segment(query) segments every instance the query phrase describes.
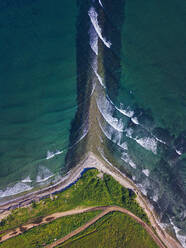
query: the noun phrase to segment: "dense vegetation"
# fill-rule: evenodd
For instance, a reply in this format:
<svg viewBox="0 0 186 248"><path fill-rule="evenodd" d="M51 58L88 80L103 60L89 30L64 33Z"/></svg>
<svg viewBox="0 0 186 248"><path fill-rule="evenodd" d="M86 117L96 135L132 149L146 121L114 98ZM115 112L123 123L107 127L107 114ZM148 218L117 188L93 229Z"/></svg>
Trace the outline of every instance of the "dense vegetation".
<svg viewBox="0 0 186 248"><path fill-rule="evenodd" d="M92 218L96 216L99 212L100 211L95 211L91 212L85 213L60 218L48 224L42 225L34 228L27 231L21 235L12 238L6 241L1 244L0 245L1 248L37 248L42 247L47 244L54 242L54 240L58 239L66 235L77 228L89 221Z"/></svg>
<svg viewBox="0 0 186 248"><path fill-rule="evenodd" d="M136 195L131 191L123 187L116 181L110 176L105 174L102 177L96 169L92 169L84 173L77 183L73 185L69 188L53 197L53 199L48 198L43 200L38 203L33 203L30 207L17 209L12 212L13 213L0 223L0 232L4 231L8 229L14 228L28 222L34 222L37 218L49 215L56 212L68 210L78 207L110 205L118 205L126 208L145 221L148 222L147 217L143 210L137 203L135 200Z"/></svg>
<svg viewBox="0 0 186 248"><path fill-rule="evenodd" d="M143 227L130 217L122 213L115 212L109 214L101 219L84 231L70 239L63 244L57 247L60 248L88 248L86 247L93 248L134 248L158 248L158 247Z"/></svg>

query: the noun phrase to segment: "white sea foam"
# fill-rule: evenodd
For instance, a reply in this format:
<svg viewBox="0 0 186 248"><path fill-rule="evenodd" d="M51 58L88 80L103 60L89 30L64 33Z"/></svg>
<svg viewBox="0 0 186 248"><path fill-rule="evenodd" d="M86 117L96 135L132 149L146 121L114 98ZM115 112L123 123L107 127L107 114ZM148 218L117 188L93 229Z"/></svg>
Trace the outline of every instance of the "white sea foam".
<svg viewBox="0 0 186 248"><path fill-rule="evenodd" d="M138 121L137 117L132 117L131 120L134 124L139 125L139 121Z"/></svg>
<svg viewBox="0 0 186 248"><path fill-rule="evenodd" d="M124 142L118 145L125 150L128 150L128 146L126 142Z"/></svg>
<svg viewBox="0 0 186 248"><path fill-rule="evenodd" d="M89 41L90 46L96 55L98 55L98 35L95 30L93 26L91 25L89 32L90 38L90 43Z"/></svg>
<svg viewBox="0 0 186 248"><path fill-rule="evenodd" d="M92 63L92 68L99 82L103 87L104 89L105 87L105 85L104 85L102 77L98 74L97 69L98 71L97 58L98 57L95 57Z"/></svg>
<svg viewBox="0 0 186 248"><path fill-rule="evenodd" d="M95 71L94 71L98 79L98 80L103 87L104 88L106 88L103 82L103 81L102 77L98 74L97 70Z"/></svg>
<svg viewBox="0 0 186 248"><path fill-rule="evenodd" d="M73 146L80 142L83 138L86 138L84 137L88 134L89 128L88 130L88 125L85 124L83 130L83 132L81 136L75 143ZM85 122L86 124L86 121Z"/></svg>
<svg viewBox="0 0 186 248"><path fill-rule="evenodd" d="M142 184L136 184L136 185L140 190L142 193L143 194L146 196L147 196L147 191Z"/></svg>
<svg viewBox="0 0 186 248"><path fill-rule="evenodd" d="M182 152L178 150L176 150L176 152L178 155L182 155Z"/></svg>
<svg viewBox="0 0 186 248"><path fill-rule="evenodd" d="M157 152L157 142L156 144L155 140L163 144L167 144L166 142L158 138L154 135L151 133L150 133L154 139L153 141L152 137L150 141L149 138L145 141L149 144L146 146L142 140L133 139L135 140L145 148L152 151L156 154ZM114 107L121 113L131 119L132 122L137 125L140 125L139 121L138 121L137 117L133 117L135 113L131 110L124 110L121 105L119 109L109 98L109 100ZM132 138L132 134L133 132L131 128L125 130L126 132L126 136L130 138ZM175 150L178 155L181 155L182 153L181 151L177 150ZM145 128L144 126L141 127ZM147 147L148 145L148 149ZM149 147L151 146L151 148ZM150 144L151 142L151 145Z"/></svg>
<svg viewBox="0 0 186 248"><path fill-rule="evenodd" d="M133 139L139 143L141 145L148 150L150 150L154 153L157 154L157 145L156 141L161 143L163 144L167 144L166 142L158 138L154 135L151 132L150 135L154 138L148 138L144 140L138 139L136 139L132 137L133 131L131 128L125 130L126 132L126 136ZM137 125L140 125L139 121L138 121L137 117L133 117L135 113L131 110L127 110L123 109L122 104L120 104L120 108L115 105L114 104L111 100L111 99L108 98L110 102L115 108L117 110L124 115L129 118L130 118L133 123ZM175 150L178 155L181 155L182 153L181 151L177 150ZM145 127L141 125L145 130L146 129Z"/></svg>
<svg viewBox="0 0 186 248"><path fill-rule="evenodd" d="M100 4L102 8L103 6L103 5L101 1L102 0L99 0L99 4Z"/></svg>
<svg viewBox="0 0 186 248"><path fill-rule="evenodd" d="M29 176L22 180L23 183L31 183L33 181L29 178L31 177Z"/></svg>
<svg viewBox="0 0 186 248"><path fill-rule="evenodd" d="M88 129L84 129L82 136L81 136L77 142L78 143L87 135L89 130Z"/></svg>
<svg viewBox="0 0 186 248"><path fill-rule="evenodd" d="M120 108L116 106L108 96L107 97L108 101L113 105L116 110L117 110L121 113L129 118L130 118L134 115L134 111L128 109L124 110L126 109L123 109L123 104L120 103Z"/></svg>
<svg viewBox="0 0 186 248"><path fill-rule="evenodd" d="M94 93L96 87L96 83L93 83L93 85L91 95Z"/></svg>
<svg viewBox="0 0 186 248"><path fill-rule="evenodd" d="M99 37L108 48L110 48L112 44L111 43L111 42L106 40L102 35L102 31L98 23L98 18L97 20L98 15L94 7L91 7L88 12L88 14L90 18L92 25L93 23L94 28L97 33Z"/></svg>
<svg viewBox="0 0 186 248"><path fill-rule="evenodd" d="M8 196L15 195L21 193L25 191L31 190L32 188L31 186L27 185L28 184L21 182L16 183L13 187L6 187L8 188L4 191L0 190L0 198L6 197Z"/></svg>
<svg viewBox="0 0 186 248"><path fill-rule="evenodd" d="M55 152L47 151L47 155L46 158L47 160L52 158L62 153L63 153L63 151L57 150Z"/></svg>
<svg viewBox="0 0 186 248"><path fill-rule="evenodd" d="M101 124L99 120L98 121L99 125L102 131L107 138L116 144L120 147L125 150L128 150L128 146L126 142L121 143L121 141L122 133L120 132L118 132L108 127L106 128L104 128ZM114 138L112 140L112 136L113 134ZM114 131L114 133L112 132Z"/></svg>
<svg viewBox="0 0 186 248"><path fill-rule="evenodd" d="M127 153L123 153L121 157L122 160L129 164L132 168L136 169L136 165L131 159Z"/></svg>
<svg viewBox="0 0 186 248"><path fill-rule="evenodd" d="M142 172L148 177L150 173L151 172L147 169L142 170Z"/></svg>
<svg viewBox="0 0 186 248"><path fill-rule="evenodd" d="M92 61L92 62L91 66L99 82L102 86L104 89L105 87L105 85L104 85L102 77L98 74L97 69L98 71L97 57L94 57Z"/></svg>
<svg viewBox="0 0 186 248"><path fill-rule="evenodd" d="M127 128L126 130L125 128L126 135L128 138L132 138L133 130L132 128Z"/></svg>
<svg viewBox="0 0 186 248"><path fill-rule="evenodd" d="M154 138L146 137L144 138L135 138L136 142L146 149L151 151L155 154L157 154L157 143L155 139Z"/></svg>
<svg viewBox="0 0 186 248"><path fill-rule="evenodd" d="M122 132L118 132L118 131L112 128L111 129L110 127L109 132L111 132L112 140L113 142L119 145L120 145L122 136Z"/></svg>
<svg viewBox="0 0 186 248"><path fill-rule="evenodd" d="M131 120L134 124L139 125L139 121L138 121L137 117L133 117L134 115L134 111L130 110L126 110L122 108L121 109L121 105L120 108L119 108L113 104L113 101L112 103L119 112L131 119Z"/></svg>
<svg viewBox="0 0 186 248"><path fill-rule="evenodd" d="M156 220L158 224L161 228L165 230L168 226L168 224L160 222L161 221Z"/></svg>
<svg viewBox="0 0 186 248"><path fill-rule="evenodd" d="M114 107L121 113L126 116L130 118L134 115L134 111L129 110L125 110L117 107L117 106Z"/></svg>
<svg viewBox="0 0 186 248"><path fill-rule="evenodd" d="M164 142L164 141L160 139L155 136L154 137L155 139L161 143L166 144L166 142Z"/></svg>
<svg viewBox="0 0 186 248"><path fill-rule="evenodd" d="M168 144L166 142L160 139L155 136L152 136L159 142L164 144ZM175 150L176 152L179 156L182 155L182 152L176 149Z"/></svg>
<svg viewBox="0 0 186 248"><path fill-rule="evenodd" d="M124 130L126 132L126 136L129 138L133 139L134 140L140 145L147 150L149 150L153 152L155 154L157 154L157 142L155 138L146 137L144 138L134 138L132 137L133 131L133 129L132 128L128 128Z"/></svg>
<svg viewBox="0 0 186 248"><path fill-rule="evenodd" d="M113 111L113 107L110 103L105 96L101 96L103 97L99 97L96 102L97 102L97 105L99 110L106 122L116 130L120 132L123 132L123 124L122 119L118 119L113 117L112 115Z"/></svg>
<svg viewBox="0 0 186 248"><path fill-rule="evenodd" d="M181 229L175 226L172 219L170 219L170 222L173 227L176 234L177 238L180 242L184 248L186 248L186 236L181 235L178 233L182 230Z"/></svg>
<svg viewBox="0 0 186 248"><path fill-rule="evenodd" d="M41 176L37 176L36 181L38 183L44 182L51 178L53 175L43 178L39 177Z"/></svg>
<svg viewBox="0 0 186 248"><path fill-rule="evenodd" d="M137 125L141 125L140 124L138 120L137 117L133 117L134 115L134 111L130 110L126 110L122 108L122 107L121 105L119 109L109 98L109 100L111 103L115 108L117 110L124 115L129 118L130 118L133 123ZM143 146L141 140L140 141L136 139L133 140L135 140L140 144L145 148L147 149L147 150L151 150L152 152L156 154L157 153L156 148L157 150L157 144L155 144L155 141L151 140L153 144L153 146L151 146L151 149L149 149L146 148L148 147ZM167 144L166 142L158 138L154 135L151 132L151 134L155 140L163 144ZM126 136L130 138L132 138L132 131L130 134L131 129L127 130L125 131L127 131ZM182 152L178 150L175 150L178 155L182 155ZM149 147L150 148L149 143L148 145ZM144 128L146 127L141 126ZM150 142L149 138L148 141Z"/></svg>
<svg viewBox="0 0 186 248"><path fill-rule="evenodd" d="M80 127L82 128L83 126L83 132L81 136L79 138L70 148L72 148L76 145L82 140L85 138L89 131L88 125L84 124L88 121L86 119L85 123Z"/></svg>
<svg viewBox="0 0 186 248"><path fill-rule="evenodd" d="M132 180L135 181L136 179L136 178L133 174L132 176Z"/></svg>
<svg viewBox="0 0 186 248"><path fill-rule="evenodd" d="M100 142L103 143L103 140L101 136L99 136Z"/></svg>
<svg viewBox="0 0 186 248"><path fill-rule="evenodd" d="M111 137L111 131L110 133L108 128L104 128L101 124L99 120L98 121L99 125L102 131L106 137L110 140L112 140Z"/></svg>
<svg viewBox="0 0 186 248"><path fill-rule="evenodd" d="M159 198L158 194L155 194L152 199L153 199L154 202L157 202Z"/></svg>
<svg viewBox="0 0 186 248"><path fill-rule="evenodd" d="M47 168L43 166L40 166L39 169L38 174L36 178L36 182L38 183L46 181L53 176L54 176L51 171Z"/></svg>
<svg viewBox="0 0 186 248"><path fill-rule="evenodd" d="M105 157L103 149L100 147L98 147L98 151L99 151L102 157L109 165L113 167L112 163Z"/></svg>

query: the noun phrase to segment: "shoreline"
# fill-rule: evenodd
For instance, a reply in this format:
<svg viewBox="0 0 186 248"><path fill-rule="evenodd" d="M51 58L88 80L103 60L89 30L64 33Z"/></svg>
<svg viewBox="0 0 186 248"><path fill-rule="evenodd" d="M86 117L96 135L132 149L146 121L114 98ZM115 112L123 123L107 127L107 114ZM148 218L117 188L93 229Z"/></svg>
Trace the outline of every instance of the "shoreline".
<svg viewBox="0 0 186 248"><path fill-rule="evenodd" d="M5 203L0 205L0 218L12 210L16 208L22 207L26 207L34 201L39 201L45 198L50 197L51 194L55 194L65 190L78 181L81 177L84 172L88 169L95 168L104 173L110 175L123 186L130 189L134 191L137 195L136 200L141 207L143 208L147 215L151 224L158 236L165 245L169 248L182 248L178 241L177 241L166 232L160 225L160 223L156 215L153 210L153 208L146 198L144 198L140 191L134 183L116 168L112 165L101 159L91 152L89 152L85 158L77 165L73 168L57 183L40 190L34 192L28 193L23 196L18 197Z"/></svg>

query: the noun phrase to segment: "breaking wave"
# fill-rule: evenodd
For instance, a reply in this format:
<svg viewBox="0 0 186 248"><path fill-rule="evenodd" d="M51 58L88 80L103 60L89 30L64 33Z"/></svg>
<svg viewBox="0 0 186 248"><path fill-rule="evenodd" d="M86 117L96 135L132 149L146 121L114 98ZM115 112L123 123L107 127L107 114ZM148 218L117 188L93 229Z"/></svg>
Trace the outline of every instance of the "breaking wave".
<svg viewBox="0 0 186 248"><path fill-rule="evenodd" d="M156 139L152 137L148 137L138 138L132 137L133 132L134 132L132 128L126 128L124 131L124 125L121 117L120 119L113 117L114 107L113 109L113 104L107 97L103 96L97 98L97 105L99 110L106 122L116 130L119 132L125 132L127 137L132 139L136 141L139 145L146 149L151 151L155 154L157 154L157 143ZM127 114L127 117L132 116L133 116L133 112L131 111L129 112L125 111ZM138 122L136 117L131 118L135 124L136 124L140 123ZM111 139L111 137L106 130L104 130L104 134ZM121 145L119 144L121 143L117 142L118 145ZM123 109L122 112L124 112L124 111ZM121 108L120 111L121 112Z"/></svg>
<svg viewBox="0 0 186 248"><path fill-rule="evenodd" d="M110 127L103 127L105 126L101 124L100 120L98 120L99 127L100 127L104 135L111 141L116 144L124 150L127 150L128 148L127 143L125 142L121 142L121 133L119 132L115 132L115 131L112 127L108 128Z"/></svg>
<svg viewBox="0 0 186 248"><path fill-rule="evenodd" d="M14 195L27 191L31 190L32 188L31 186L27 184L22 182L20 182L16 183L13 187L6 187L8 188L4 191L0 190L0 198L6 197Z"/></svg>
<svg viewBox="0 0 186 248"><path fill-rule="evenodd" d="M146 169L142 170L143 173L148 177L150 173L149 169Z"/></svg>
<svg viewBox="0 0 186 248"><path fill-rule="evenodd" d="M63 151L57 150L55 152L47 151L47 154L46 159L48 160L55 157L55 156L59 155L63 153Z"/></svg>
<svg viewBox="0 0 186 248"><path fill-rule="evenodd" d="M47 168L43 166L40 166L39 169L38 174L36 178L36 182L38 183L46 181L50 178L54 176L51 171Z"/></svg>
<svg viewBox="0 0 186 248"><path fill-rule="evenodd" d="M126 116L130 118L133 117L134 113L134 111L122 109L123 108L119 108L112 103L119 112Z"/></svg>
<svg viewBox="0 0 186 248"><path fill-rule="evenodd" d="M90 41L89 43L91 48L95 54L98 55L98 36L93 26L91 25L90 29L89 30ZM99 82L102 86L104 89L105 87L105 85L104 85L102 77L98 74L98 63L97 58L98 60L97 56L95 56L92 60L91 66ZM95 86L95 82L93 82L94 84ZM94 89L95 89L94 85L93 88ZM94 91L92 91L91 96L93 92Z"/></svg>
<svg viewBox="0 0 186 248"><path fill-rule="evenodd" d="M98 15L94 7L91 7L88 12L88 14L90 18L91 22L94 27L94 28L97 33L99 37L103 42L106 47L110 48L112 44L111 43L111 42L106 40L102 35L102 31L98 23Z"/></svg>
<svg viewBox="0 0 186 248"><path fill-rule="evenodd" d="M176 153L179 155L182 155L182 152L176 149Z"/></svg>
<svg viewBox="0 0 186 248"><path fill-rule="evenodd" d="M97 57L94 57L92 63L92 65L91 65L94 72L99 82L104 89L105 87L105 85L104 85L102 77L98 74L97 69L98 71Z"/></svg>
<svg viewBox="0 0 186 248"><path fill-rule="evenodd" d="M143 137L145 138L135 138L136 142L146 149L146 150L150 150L151 151L155 154L157 154L157 143L155 139L153 138L147 137Z"/></svg>
<svg viewBox="0 0 186 248"><path fill-rule="evenodd" d="M23 183L31 183L33 181L29 178L31 177L29 176L22 180Z"/></svg>
<svg viewBox="0 0 186 248"><path fill-rule="evenodd" d="M143 195L147 196L147 191L143 185L141 184L136 184L139 189L142 193Z"/></svg>
<svg viewBox="0 0 186 248"><path fill-rule="evenodd" d="M122 160L127 163L133 168L136 169L136 165L131 159L127 153L123 153L121 157Z"/></svg>
<svg viewBox="0 0 186 248"><path fill-rule="evenodd" d="M100 96L102 97L98 97L96 101L99 110L106 122L116 130L119 132L123 132L124 125L123 124L122 119L118 119L114 117L113 116L113 108L112 106L105 96Z"/></svg>
<svg viewBox="0 0 186 248"><path fill-rule="evenodd" d="M91 48L96 55L98 55L98 35L95 30L93 26L91 25L89 32L90 40L90 42L89 43Z"/></svg>
<svg viewBox="0 0 186 248"><path fill-rule="evenodd" d="M102 0L99 0L99 3L102 8L103 6L103 5L101 1Z"/></svg>
<svg viewBox="0 0 186 248"><path fill-rule="evenodd" d="M173 227L177 237L180 242L184 248L186 248L186 236L180 234L181 229L175 226L172 219L170 219L170 222Z"/></svg>

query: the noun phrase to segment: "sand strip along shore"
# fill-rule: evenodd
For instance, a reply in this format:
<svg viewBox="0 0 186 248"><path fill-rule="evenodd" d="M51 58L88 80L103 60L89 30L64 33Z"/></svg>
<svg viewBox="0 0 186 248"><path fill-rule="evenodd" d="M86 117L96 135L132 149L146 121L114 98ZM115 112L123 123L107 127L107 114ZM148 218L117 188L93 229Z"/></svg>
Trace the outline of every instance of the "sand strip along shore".
<svg viewBox="0 0 186 248"><path fill-rule="evenodd" d="M29 193L8 202L0 206L1 212L5 214L4 212L15 208L29 205L33 201L37 201L50 195L63 190L67 188L67 187L75 182L81 177L82 173L85 169L91 168L95 168L102 172L112 176L116 180L123 186L132 190L138 195L136 199L139 205L143 208L147 215L150 221L152 226L155 230L158 236L165 245L169 248L182 248L182 246L165 231L160 225L159 221L154 212L151 204L143 196L139 190L134 183L116 168L107 163L99 158L91 152L89 152L83 161L69 171L67 175L59 182L54 185L50 186L38 191Z"/></svg>

